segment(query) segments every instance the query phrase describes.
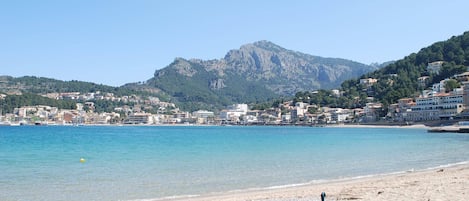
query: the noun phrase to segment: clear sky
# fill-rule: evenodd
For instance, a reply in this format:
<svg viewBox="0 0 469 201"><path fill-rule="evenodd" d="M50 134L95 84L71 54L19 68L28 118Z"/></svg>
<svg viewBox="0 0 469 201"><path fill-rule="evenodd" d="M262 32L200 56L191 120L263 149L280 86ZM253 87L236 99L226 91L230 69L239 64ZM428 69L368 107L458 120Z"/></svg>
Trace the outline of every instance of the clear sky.
<svg viewBox="0 0 469 201"><path fill-rule="evenodd" d="M27 75L40 76L64 80L76 80L89 81L116 86L131 82L144 81L152 77L155 70L163 68L173 61L175 57L209 59L220 59L230 50L238 48L244 44L262 40L268 40L286 48L318 56L344 58L368 64L372 62L383 62L400 59L435 42L445 40L469 30L469 1L465 0L320 0L234 0L230 1L216 0L172 0L124 1L88 0L52 1L48 0L0 1L0 75L22 76Z"/></svg>

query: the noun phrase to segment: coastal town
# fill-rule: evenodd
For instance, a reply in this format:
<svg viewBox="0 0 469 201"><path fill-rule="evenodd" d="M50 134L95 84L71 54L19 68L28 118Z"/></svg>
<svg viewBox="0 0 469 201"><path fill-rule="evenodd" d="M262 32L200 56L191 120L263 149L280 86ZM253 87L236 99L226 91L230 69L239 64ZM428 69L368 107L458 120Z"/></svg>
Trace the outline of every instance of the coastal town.
<svg viewBox="0 0 469 201"><path fill-rule="evenodd" d="M50 200L149 201L411 201L469 201L469 56L468 1L141 1L2 1L0 9L2 23L0 56L0 201Z"/></svg>
<svg viewBox="0 0 469 201"><path fill-rule="evenodd" d="M2 114L0 118L1 125L145 125L315 125L360 123L364 124L383 123L401 125L414 123L444 120L463 119L469 116L469 71L443 80L432 85L431 89L421 91L418 96L399 99L397 103L391 104L386 108L380 102L373 102L373 97L368 97L369 101L365 107L352 109L323 107L298 101L287 101L280 103L275 107L262 110L251 110L248 104L233 104L220 111L215 112L204 110L200 110L192 112L182 111L173 103L161 101L157 97L123 96L119 97L111 93L103 93L99 92L89 93L72 92L64 93L52 93L42 94L42 96L58 100L77 100L76 109L59 109L55 107L44 105L35 105L16 108L12 113ZM101 100L128 104L113 108L114 112L99 112L95 110L95 102ZM360 79L360 86L363 91L369 91L373 85L381 80L372 78ZM444 62L438 61L427 64L427 72L438 74ZM449 91L446 85L449 80L460 82L460 86ZM427 84L429 76L418 77L419 84L423 86ZM331 90L332 94L337 97L341 96L341 90ZM0 99L6 98L7 94L0 94ZM318 92L313 90L312 95Z"/></svg>

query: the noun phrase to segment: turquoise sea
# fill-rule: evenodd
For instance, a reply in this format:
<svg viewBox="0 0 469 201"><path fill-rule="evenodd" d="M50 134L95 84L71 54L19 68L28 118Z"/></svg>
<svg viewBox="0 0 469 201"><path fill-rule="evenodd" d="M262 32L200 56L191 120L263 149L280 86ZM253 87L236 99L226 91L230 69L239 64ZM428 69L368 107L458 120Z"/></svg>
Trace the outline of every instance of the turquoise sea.
<svg viewBox="0 0 469 201"><path fill-rule="evenodd" d="M0 127L0 201L59 200L127 200L156 199L175 196L184 196L258 188L266 188L316 182L327 180L397 172L413 169L418 170L469 161L469 134L443 134L427 133L425 129L381 128L324 128L302 127L201 127L192 126L182 127L126 127L100 126L102 127L20 126L18 127ZM84 158L87 162L81 163L79 158Z"/></svg>

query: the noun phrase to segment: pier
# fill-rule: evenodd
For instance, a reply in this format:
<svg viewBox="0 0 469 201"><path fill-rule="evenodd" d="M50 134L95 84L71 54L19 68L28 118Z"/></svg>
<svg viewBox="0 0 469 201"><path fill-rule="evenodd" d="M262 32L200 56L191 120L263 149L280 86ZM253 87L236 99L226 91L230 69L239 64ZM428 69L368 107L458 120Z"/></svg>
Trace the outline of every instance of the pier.
<svg viewBox="0 0 469 201"><path fill-rule="evenodd" d="M439 127L428 129L427 132L432 133L469 133L469 127L465 126L466 127L449 126L444 126L446 127Z"/></svg>

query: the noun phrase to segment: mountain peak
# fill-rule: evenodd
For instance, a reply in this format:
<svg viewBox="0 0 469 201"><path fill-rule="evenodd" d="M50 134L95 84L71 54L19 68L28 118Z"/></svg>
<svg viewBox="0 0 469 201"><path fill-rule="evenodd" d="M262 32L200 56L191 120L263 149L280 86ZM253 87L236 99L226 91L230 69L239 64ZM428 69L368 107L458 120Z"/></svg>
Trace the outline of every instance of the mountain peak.
<svg viewBox="0 0 469 201"><path fill-rule="evenodd" d="M285 51L286 49L270 41L264 40L260 40L262 41L258 41L251 43L246 44L242 46L241 46L239 50L247 50L251 51L257 49L261 49L269 51L277 52L281 51Z"/></svg>
<svg viewBox="0 0 469 201"><path fill-rule="evenodd" d="M299 91L305 91L323 88L331 88L339 86L342 81L359 76L376 68L343 59L323 58L286 49L272 42L265 40L255 42L243 45L238 49L231 50L220 60L208 60L176 58L174 62L164 69L157 70L154 79L148 81L149 84L177 98L179 102L198 101L204 104L215 102L219 104L229 104L235 102L247 102L265 100L271 97L282 95L290 96Z"/></svg>
<svg viewBox="0 0 469 201"><path fill-rule="evenodd" d="M269 47L273 46L280 47L280 46L270 41L264 40L259 40L261 41L254 42L253 45L259 47Z"/></svg>

